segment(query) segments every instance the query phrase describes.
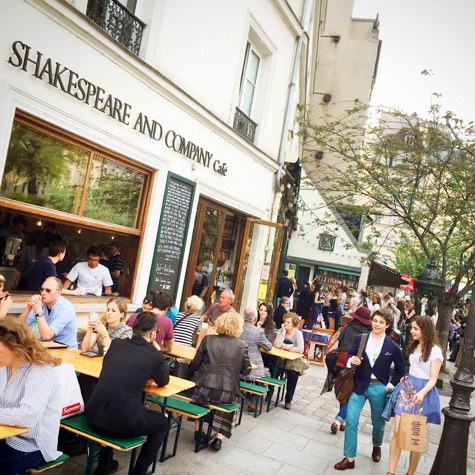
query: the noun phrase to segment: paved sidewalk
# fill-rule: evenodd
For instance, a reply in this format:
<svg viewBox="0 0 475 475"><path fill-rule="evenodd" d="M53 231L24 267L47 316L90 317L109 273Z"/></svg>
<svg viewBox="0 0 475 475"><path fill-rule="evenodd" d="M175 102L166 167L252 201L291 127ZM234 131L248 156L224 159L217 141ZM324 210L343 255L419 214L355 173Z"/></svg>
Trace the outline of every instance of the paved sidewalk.
<svg viewBox="0 0 475 475"><path fill-rule="evenodd" d="M333 393L320 394L327 371L321 366L312 365L306 374L300 378L291 410L287 411L280 407L255 419L250 415L243 415L243 421L230 440L224 440L222 451L216 452L209 448L197 454L193 452L193 423L184 421L177 456L159 465L156 473L171 474L257 474L261 475L282 474L296 475L303 474L341 474L332 467L343 458L343 431L335 435L330 433L330 425L338 411L338 404ZM362 412L358 442L358 455L355 469L348 471L348 475L385 475L388 468L389 444L393 429L393 422L387 423L381 463L374 463L371 458L371 424L368 402ZM429 474L439 442L442 426L429 425L426 450L421 459L417 474ZM85 455L71 459L62 466L47 472L53 475L83 475L85 466ZM472 423L469 445L468 474L475 475L475 428ZM444 387L441 392L442 407L447 406L450 398L451 388L448 382L451 376L444 375ZM408 453L402 453L397 474L406 473L408 465ZM127 475L128 456L119 454L120 469L118 474ZM453 374L453 364L449 363L451 369Z"/></svg>

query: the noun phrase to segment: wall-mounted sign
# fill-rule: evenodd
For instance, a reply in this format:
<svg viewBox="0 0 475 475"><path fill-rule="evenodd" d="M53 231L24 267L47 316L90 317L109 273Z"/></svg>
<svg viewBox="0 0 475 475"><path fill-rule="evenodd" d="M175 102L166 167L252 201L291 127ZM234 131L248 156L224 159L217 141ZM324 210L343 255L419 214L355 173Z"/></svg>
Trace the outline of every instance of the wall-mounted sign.
<svg viewBox="0 0 475 475"><path fill-rule="evenodd" d="M149 283L149 290L162 291L169 293L175 299L183 258L183 250L185 245L188 229L195 188L195 183L169 172L163 201L160 221Z"/></svg>
<svg viewBox="0 0 475 475"><path fill-rule="evenodd" d="M9 64L26 72L31 72L34 77L45 81L52 86L69 95L75 99L86 104L116 120L144 135L148 136L155 141L159 141L163 139L166 146L207 168L211 168L215 172L226 177L227 171L227 164L217 159L213 159L213 155L202 147L185 138L173 130L164 131L163 126L157 121L140 112L131 120L133 109L131 105L109 93L103 88L93 83L67 67L46 57L40 51L34 51L31 47L20 41L15 41L12 45L13 54L8 59Z"/></svg>

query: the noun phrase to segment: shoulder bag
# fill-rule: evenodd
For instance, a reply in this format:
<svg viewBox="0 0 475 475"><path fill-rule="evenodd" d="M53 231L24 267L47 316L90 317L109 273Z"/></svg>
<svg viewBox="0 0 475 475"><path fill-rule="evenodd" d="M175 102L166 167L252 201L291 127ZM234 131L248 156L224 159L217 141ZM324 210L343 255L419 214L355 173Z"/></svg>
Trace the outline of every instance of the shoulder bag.
<svg viewBox="0 0 475 475"><path fill-rule="evenodd" d="M334 388L336 397L338 401L342 404L346 404L350 397L354 387L354 376L356 371L357 365L353 365L349 368L345 368L339 373L335 382ZM356 357L361 358L363 352L368 338L368 333L362 335L358 351Z"/></svg>

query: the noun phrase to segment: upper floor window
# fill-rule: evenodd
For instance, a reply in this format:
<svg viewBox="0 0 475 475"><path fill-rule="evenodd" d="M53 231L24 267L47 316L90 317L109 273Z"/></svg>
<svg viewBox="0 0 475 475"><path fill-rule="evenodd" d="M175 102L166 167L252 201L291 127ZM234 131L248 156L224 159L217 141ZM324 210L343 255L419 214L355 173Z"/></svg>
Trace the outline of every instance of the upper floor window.
<svg viewBox="0 0 475 475"><path fill-rule="evenodd" d="M256 51L249 42L246 49L246 54L242 72L240 92L239 109L251 118L253 102L255 94L261 60L261 59Z"/></svg>

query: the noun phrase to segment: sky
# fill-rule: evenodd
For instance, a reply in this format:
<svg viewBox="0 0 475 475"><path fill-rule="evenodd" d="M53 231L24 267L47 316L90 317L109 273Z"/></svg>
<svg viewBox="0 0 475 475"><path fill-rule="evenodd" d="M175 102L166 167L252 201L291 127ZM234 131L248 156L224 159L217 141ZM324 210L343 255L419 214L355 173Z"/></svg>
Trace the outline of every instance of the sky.
<svg viewBox="0 0 475 475"><path fill-rule="evenodd" d="M374 105L396 106L409 114L415 112L424 119L431 104L440 104L443 110L450 110L467 122L475 120L475 34L473 30L473 23L475 19L475 0L355 0L353 18L375 18L379 12L380 28L379 38L383 41L377 78L371 101ZM433 74L429 77L420 74L424 70L431 70ZM434 97L434 93L442 93L442 98Z"/></svg>

